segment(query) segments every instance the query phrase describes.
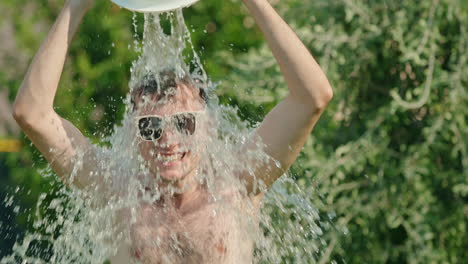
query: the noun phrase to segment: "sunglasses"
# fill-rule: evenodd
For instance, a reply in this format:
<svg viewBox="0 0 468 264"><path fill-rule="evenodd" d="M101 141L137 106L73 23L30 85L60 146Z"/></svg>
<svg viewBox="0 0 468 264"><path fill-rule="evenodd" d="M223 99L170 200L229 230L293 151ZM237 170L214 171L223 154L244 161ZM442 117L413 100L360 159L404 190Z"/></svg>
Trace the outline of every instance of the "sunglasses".
<svg viewBox="0 0 468 264"><path fill-rule="evenodd" d="M200 114L204 113L204 111L194 111L192 112L181 112L168 116L150 115L144 116L140 116L136 118L136 123L138 130L138 134L140 138L144 141L154 141L160 139L163 133L164 128L169 124L173 126L180 134L187 135L194 135L196 128L197 119Z"/></svg>

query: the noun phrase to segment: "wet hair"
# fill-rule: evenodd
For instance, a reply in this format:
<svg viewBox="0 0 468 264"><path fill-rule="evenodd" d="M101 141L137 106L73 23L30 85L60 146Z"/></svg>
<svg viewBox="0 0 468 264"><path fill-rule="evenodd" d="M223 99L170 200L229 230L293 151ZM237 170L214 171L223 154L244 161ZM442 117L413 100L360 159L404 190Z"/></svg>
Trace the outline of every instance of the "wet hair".
<svg viewBox="0 0 468 264"><path fill-rule="evenodd" d="M186 74L181 77L177 76L175 70L171 69L167 69L159 72L159 82L157 75L153 73L147 74L139 84L132 90L131 95L131 103L135 111L137 107L136 103L137 99L143 96L150 95L157 95L157 100L169 97L174 95L174 91L178 88L178 84L184 84L193 89L199 89L199 96L206 105L208 102L208 97L205 85L205 82L200 78L190 76L192 75Z"/></svg>

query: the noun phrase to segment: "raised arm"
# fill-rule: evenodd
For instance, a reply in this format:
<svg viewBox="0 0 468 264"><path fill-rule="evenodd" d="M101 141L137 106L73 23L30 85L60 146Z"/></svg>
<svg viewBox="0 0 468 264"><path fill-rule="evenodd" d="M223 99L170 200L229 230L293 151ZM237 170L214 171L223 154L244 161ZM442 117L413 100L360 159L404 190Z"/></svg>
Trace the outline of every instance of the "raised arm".
<svg viewBox="0 0 468 264"><path fill-rule="evenodd" d="M306 47L287 24L266 0L243 0L262 31L280 67L289 88L289 95L269 113L256 131L266 146L266 152L273 158L281 164L281 169L273 164L258 169L256 177L261 179L269 186L290 167L297 157L316 123L333 95L332 89L325 75Z"/></svg>
<svg viewBox="0 0 468 264"><path fill-rule="evenodd" d="M33 60L18 93L14 104L13 113L14 117L25 133L48 161L60 177L67 183L84 187L88 182L86 178L87 173L83 170L72 180L68 178L75 167L74 158L78 153L90 153L91 145L81 132L70 123L57 115L53 108L54 99L70 43L74 34L87 10L93 4L94 0L68 0L45 40Z"/></svg>

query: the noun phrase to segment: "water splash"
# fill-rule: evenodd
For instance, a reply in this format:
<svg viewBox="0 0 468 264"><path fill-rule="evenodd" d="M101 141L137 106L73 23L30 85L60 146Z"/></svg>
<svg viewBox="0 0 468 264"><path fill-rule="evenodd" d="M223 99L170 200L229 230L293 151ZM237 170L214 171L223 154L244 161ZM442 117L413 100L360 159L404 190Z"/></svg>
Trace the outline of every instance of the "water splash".
<svg viewBox="0 0 468 264"><path fill-rule="evenodd" d="M140 55L131 68L130 92L125 101L127 109L121 126L116 126L114 134L102 140L111 143L109 148L94 146L92 150L78 153L74 161L76 165L71 177L71 182L85 173L90 184L82 189L61 187L55 194L42 194L39 200L33 225L34 230L15 244L11 255L2 259L0 263L102 263L109 259L114 263L311 263L316 262L326 244L320 237L322 232L317 211L293 180L286 176L279 180L261 201L252 195L267 192L262 180L255 178L255 173L259 168L271 166L276 163L263 151L264 146L247 123L239 119L235 108L220 105L214 95L210 95L209 103L205 107L205 115L199 120L201 135L178 135L179 148L187 153L195 153L197 164L193 179L186 184L176 186L169 183L150 165L162 158L154 150L143 156L134 121L138 112L132 104L132 93L149 82L148 76L153 76L159 87L163 88L167 70L173 72L177 81L188 79L198 81L188 82L210 94L216 88L209 81L190 40L190 34L185 24L182 10L165 14L145 14L144 35L141 43L137 42L135 46ZM155 101L150 97L143 97L143 102L138 108L162 109L178 102L177 96ZM193 196L186 200L187 206L178 205L175 198L191 192ZM169 30L161 25L162 20L169 21ZM177 93L177 87L172 87L172 92ZM52 175L50 169L44 176Z"/></svg>

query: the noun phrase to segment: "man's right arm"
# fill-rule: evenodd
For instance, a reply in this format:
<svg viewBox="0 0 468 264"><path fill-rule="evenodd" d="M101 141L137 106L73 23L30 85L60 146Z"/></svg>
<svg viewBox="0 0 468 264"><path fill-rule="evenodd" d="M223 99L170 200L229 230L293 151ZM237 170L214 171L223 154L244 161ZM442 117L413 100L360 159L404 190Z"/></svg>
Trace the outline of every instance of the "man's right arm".
<svg viewBox="0 0 468 264"><path fill-rule="evenodd" d="M64 182L83 188L92 182L89 173L91 168L80 170L73 179L69 178L76 166L75 157L81 153L91 161L93 155L89 155L92 150L92 146L79 130L69 122L58 115L52 107L69 46L73 36L86 12L91 6L95 0L68 0L45 40L33 60L19 90L14 104L13 113L14 117L25 133L48 161L54 170ZM85 163L85 167L94 165Z"/></svg>

